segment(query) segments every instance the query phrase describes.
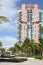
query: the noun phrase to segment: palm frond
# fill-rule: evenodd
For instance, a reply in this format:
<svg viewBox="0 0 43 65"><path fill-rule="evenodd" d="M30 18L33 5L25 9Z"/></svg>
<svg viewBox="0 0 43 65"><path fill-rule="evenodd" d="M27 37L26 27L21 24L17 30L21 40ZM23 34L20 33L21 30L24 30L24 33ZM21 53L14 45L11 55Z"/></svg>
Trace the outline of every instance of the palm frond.
<svg viewBox="0 0 43 65"><path fill-rule="evenodd" d="M8 17L2 16L0 16L0 22L1 24L4 20L4 22L9 22L10 21Z"/></svg>

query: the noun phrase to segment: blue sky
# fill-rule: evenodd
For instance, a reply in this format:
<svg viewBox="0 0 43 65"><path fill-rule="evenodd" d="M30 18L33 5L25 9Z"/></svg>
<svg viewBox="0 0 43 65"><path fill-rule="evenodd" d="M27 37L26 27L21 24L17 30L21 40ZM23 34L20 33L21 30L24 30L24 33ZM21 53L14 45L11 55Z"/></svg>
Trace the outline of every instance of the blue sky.
<svg viewBox="0 0 43 65"><path fill-rule="evenodd" d="M17 15L16 17L17 13L17 8L20 8L22 4L38 4L39 8L43 9L43 0L0 0L0 4L4 5L0 7L0 15L2 15L8 17L9 17L10 21L11 22L5 23L0 24L0 41L4 42L3 43L3 47L6 48L7 48L14 45L15 42L16 44L17 40Z"/></svg>

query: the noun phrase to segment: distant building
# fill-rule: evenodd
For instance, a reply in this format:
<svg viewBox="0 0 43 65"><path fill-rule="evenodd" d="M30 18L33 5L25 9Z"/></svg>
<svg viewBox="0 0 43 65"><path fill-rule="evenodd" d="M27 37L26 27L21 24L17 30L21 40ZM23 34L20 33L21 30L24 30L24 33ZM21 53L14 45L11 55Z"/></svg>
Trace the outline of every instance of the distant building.
<svg viewBox="0 0 43 65"><path fill-rule="evenodd" d="M19 42L23 42L25 39L26 38L28 37L29 39L33 39L34 41L38 43L39 41L39 33L40 35L39 30L41 22L42 24L43 18L43 13L41 9L39 9L37 4L31 5L32 4L28 5L23 4L21 8L19 9L18 10L17 20L18 24L18 29L17 27L18 33L18 38Z"/></svg>

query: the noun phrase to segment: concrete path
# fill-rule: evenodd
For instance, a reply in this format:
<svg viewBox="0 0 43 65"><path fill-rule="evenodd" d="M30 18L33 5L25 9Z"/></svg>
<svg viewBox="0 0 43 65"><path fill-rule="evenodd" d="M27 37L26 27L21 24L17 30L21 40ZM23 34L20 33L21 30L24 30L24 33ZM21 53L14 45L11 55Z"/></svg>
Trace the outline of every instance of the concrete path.
<svg viewBox="0 0 43 65"><path fill-rule="evenodd" d="M43 60L32 59L27 61L17 63L13 62L0 62L0 65L43 65Z"/></svg>

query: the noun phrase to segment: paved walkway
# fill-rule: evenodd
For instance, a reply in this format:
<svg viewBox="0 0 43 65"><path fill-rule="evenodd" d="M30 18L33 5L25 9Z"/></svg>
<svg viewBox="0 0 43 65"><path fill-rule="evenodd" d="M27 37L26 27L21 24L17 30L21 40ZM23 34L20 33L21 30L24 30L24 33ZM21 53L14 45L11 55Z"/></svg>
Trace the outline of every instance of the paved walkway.
<svg viewBox="0 0 43 65"><path fill-rule="evenodd" d="M0 65L43 65L43 60L42 60L30 59L30 60L22 62L17 63L13 62L0 62Z"/></svg>

